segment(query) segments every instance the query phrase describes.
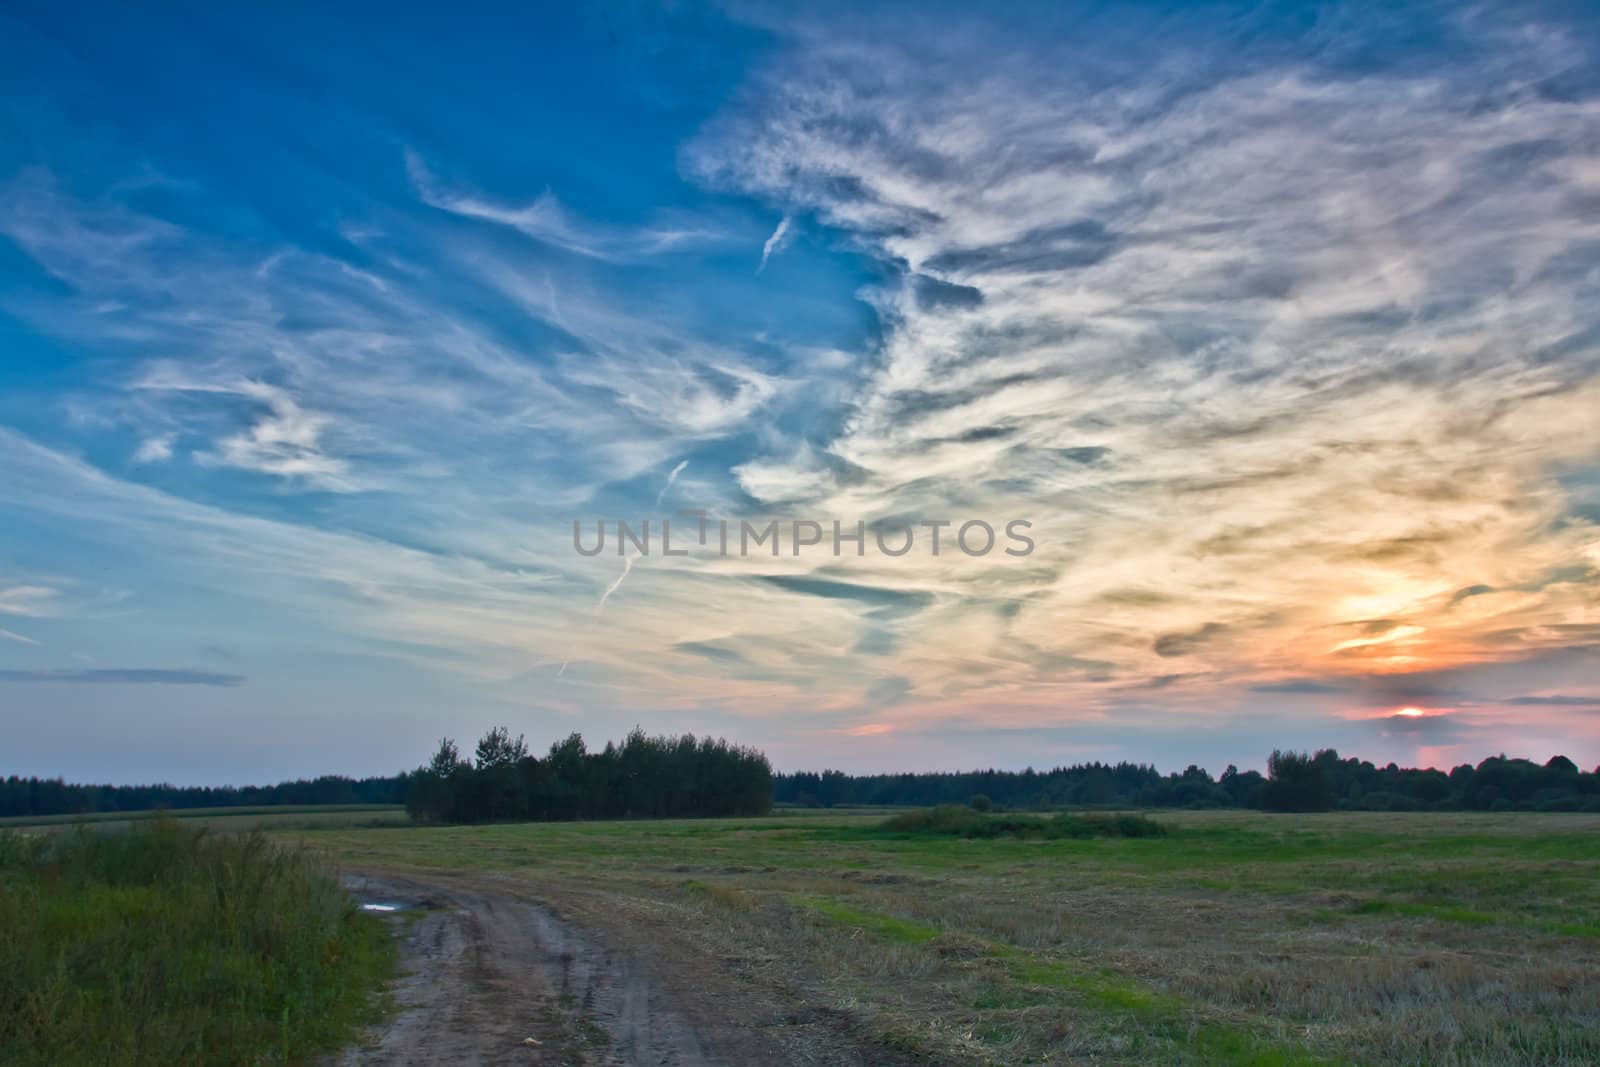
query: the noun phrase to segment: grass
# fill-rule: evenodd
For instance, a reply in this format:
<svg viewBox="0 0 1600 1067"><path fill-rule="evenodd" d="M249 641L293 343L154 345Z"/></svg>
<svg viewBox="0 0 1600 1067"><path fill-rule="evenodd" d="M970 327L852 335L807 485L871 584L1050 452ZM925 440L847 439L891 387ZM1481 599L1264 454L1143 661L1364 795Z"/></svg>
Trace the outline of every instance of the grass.
<svg viewBox="0 0 1600 1067"><path fill-rule="evenodd" d="M1323 1065L1330 1061L1296 1049L1277 1048L1237 1026L1211 1022L1191 1029L1184 1026L1188 1009L1179 998L1154 992L1104 969L1090 970L1059 962L1041 962L1033 955L1001 943L979 943L985 957L999 962L1009 983L1023 989L1043 989L1051 993L1067 993L1088 1002L1101 1016L1120 1017L1164 1035L1170 1043L1202 1055L1207 1063L1253 1065ZM824 899L799 899L795 903L832 921L902 944L924 944L942 936L941 929L891 916L874 914Z"/></svg>
<svg viewBox="0 0 1600 1067"><path fill-rule="evenodd" d="M904 944L921 944L940 937L940 929L888 915L873 914L826 898L796 897L791 902L830 920L872 933L887 940Z"/></svg>
<svg viewBox="0 0 1600 1067"><path fill-rule="evenodd" d="M0 829L42 829L88 824L140 822L156 818L173 819L220 829L241 830L264 828L292 829L316 825L352 825L405 824L409 822L402 805L350 804L346 805L267 805L88 813L39 816L13 816L0 818Z"/></svg>
<svg viewBox="0 0 1600 1067"><path fill-rule="evenodd" d="M1600 1063L1600 967L1600 816L1583 814L1359 813L1289 816L1244 812L1157 812L1146 817L1167 831L1155 836L1051 836L1047 817L969 814L987 820L1027 819L1022 829L965 831L968 816L928 814L910 824L867 813L787 813L764 819L303 830L298 838L353 866L486 870L529 883L542 896L594 919L691 934L711 960L786 987L823 1015L849 1017L855 1030L933 1063L1279 1065L1330 1063L1496 1067Z"/></svg>
<svg viewBox="0 0 1600 1067"><path fill-rule="evenodd" d="M380 921L360 914L334 878L310 860L257 834L215 835L165 818L110 833L81 828L48 835L0 833L0 1065L290 1064L340 1044L374 1014L376 992L393 970L393 947Z"/></svg>

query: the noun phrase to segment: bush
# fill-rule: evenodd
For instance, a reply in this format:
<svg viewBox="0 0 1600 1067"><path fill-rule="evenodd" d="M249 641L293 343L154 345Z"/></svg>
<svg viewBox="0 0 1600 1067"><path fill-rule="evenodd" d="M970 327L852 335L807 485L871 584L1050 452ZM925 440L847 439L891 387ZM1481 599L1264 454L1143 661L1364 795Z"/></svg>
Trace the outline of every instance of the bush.
<svg viewBox="0 0 1600 1067"><path fill-rule="evenodd" d="M95 831L83 827L51 837L0 833L0 1030L0 1060L9 1065L118 1065L289 1063L341 1043L370 1015L371 995L392 972L393 947L381 922L360 914L333 876L256 835L216 836L158 819L138 825Z"/></svg>
<svg viewBox="0 0 1600 1067"><path fill-rule="evenodd" d="M1104 837L1139 837L1162 836L1168 832L1162 824L1141 815L1059 814L1048 819L1039 816L986 814L961 805L941 805L934 808L908 812L891 817L879 825L880 830L898 833L984 839L1010 836L1055 839Z"/></svg>
<svg viewBox="0 0 1600 1067"><path fill-rule="evenodd" d="M966 806L952 804L902 813L891 817L879 825L881 829L898 833L928 834L960 836L981 836L983 826L1000 821L981 814Z"/></svg>
<svg viewBox="0 0 1600 1067"><path fill-rule="evenodd" d="M1051 819L1046 835L1055 838L1100 837L1121 837L1136 838L1166 836L1168 832L1166 826L1145 816L1133 814L1099 815L1075 815L1062 813Z"/></svg>
<svg viewBox="0 0 1600 1067"><path fill-rule="evenodd" d="M969 800L969 805L974 811L982 813L990 812L993 806L992 800L987 796L983 794L976 794Z"/></svg>

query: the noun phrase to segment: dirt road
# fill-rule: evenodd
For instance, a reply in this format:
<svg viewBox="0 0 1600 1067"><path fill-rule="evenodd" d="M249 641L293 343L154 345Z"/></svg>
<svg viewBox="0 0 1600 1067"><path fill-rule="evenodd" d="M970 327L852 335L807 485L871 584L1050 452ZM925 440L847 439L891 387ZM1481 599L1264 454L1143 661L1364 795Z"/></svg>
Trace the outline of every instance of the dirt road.
<svg viewBox="0 0 1600 1067"><path fill-rule="evenodd" d="M395 989L396 1011L362 1044L329 1061L339 1067L442 1064L674 1065L882 1064L895 1062L882 1048L862 1047L843 1021L798 1005L781 990L755 988L690 944L675 943L668 933L599 922L592 911L581 927L523 883L487 875L406 872L349 876L350 891L363 903L383 907L402 944L402 976Z"/></svg>

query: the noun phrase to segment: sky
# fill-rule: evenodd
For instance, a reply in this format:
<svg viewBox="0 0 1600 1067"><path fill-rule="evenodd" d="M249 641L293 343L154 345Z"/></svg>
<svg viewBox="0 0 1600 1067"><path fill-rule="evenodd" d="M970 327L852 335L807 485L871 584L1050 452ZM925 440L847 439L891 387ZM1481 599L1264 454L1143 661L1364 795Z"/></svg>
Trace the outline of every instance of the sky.
<svg viewBox="0 0 1600 1067"><path fill-rule="evenodd" d="M764 5L618 4L443 18L400 6L346 18L304 6L69 10L15 2L0 9L0 772L119 782L245 783L322 773L387 774L503 722L538 748L576 729L596 744L632 729L719 735L764 748L778 768L892 771L1135 759L1164 769L1260 767L1273 747L1332 748L1381 763L1446 767L1499 753L1600 764L1600 15L1581 4ZM780 551L717 552L717 524L777 519ZM974 520L999 532L994 550L971 555L951 540ZM657 535L647 556L614 537L617 519ZM832 522L873 532L833 554ZM913 533L904 555L878 550L881 529ZM816 522L824 543L794 549L795 521ZM688 555L662 555L661 520Z"/></svg>

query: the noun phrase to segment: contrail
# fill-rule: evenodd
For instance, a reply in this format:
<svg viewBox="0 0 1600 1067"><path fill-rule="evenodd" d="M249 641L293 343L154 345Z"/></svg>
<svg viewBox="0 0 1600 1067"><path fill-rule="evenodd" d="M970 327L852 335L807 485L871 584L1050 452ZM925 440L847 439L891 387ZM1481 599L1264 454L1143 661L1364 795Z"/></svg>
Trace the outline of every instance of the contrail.
<svg viewBox="0 0 1600 1067"><path fill-rule="evenodd" d="M608 598L619 588L631 571L633 557L624 557L624 567L622 572L616 580L605 590L596 608L596 615L601 614Z"/></svg>
<svg viewBox="0 0 1600 1067"><path fill-rule="evenodd" d="M655 508L659 509L666 494L670 489L679 475L688 466L688 461L684 460L675 466L669 474L664 485L658 495L655 502Z"/></svg>
<svg viewBox="0 0 1600 1067"><path fill-rule="evenodd" d="M760 263L756 271L758 275L763 271L770 257L782 249L786 242L789 233L791 222L790 217L785 215L780 221L774 231L763 246Z"/></svg>
<svg viewBox="0 0 1600 1067"><path fill-rule="evenodd" d="M0 628L0 637L32 646L40 646L41 642L21 634L6 629Z"/></svg>
<svg viewBox="0 0 1600 1067"><path fill-rule="evenodd" d="M608 599L623 583L631 571L634 557L624 557L624 567L621 574L607 587L598 602L595 611L596 618L601 614ZM670 472L656 500L656 506L658 509L667 492L688 464L687 459L678 463ZM557 678L562 676L571 660L570 653L557 672Z"/></svg>
<svg viewBox="0 0 1600 1067"><path fill-rule="evenodd" d="M633 557L625 557L623 571L613 583L605 590L600 599L595 610L596 618L602 613L607 600L621 585L631 571L633 561ZM562 664L557 674L558 678L562 676L570 662L571 658L570 653Z"/></svg>

